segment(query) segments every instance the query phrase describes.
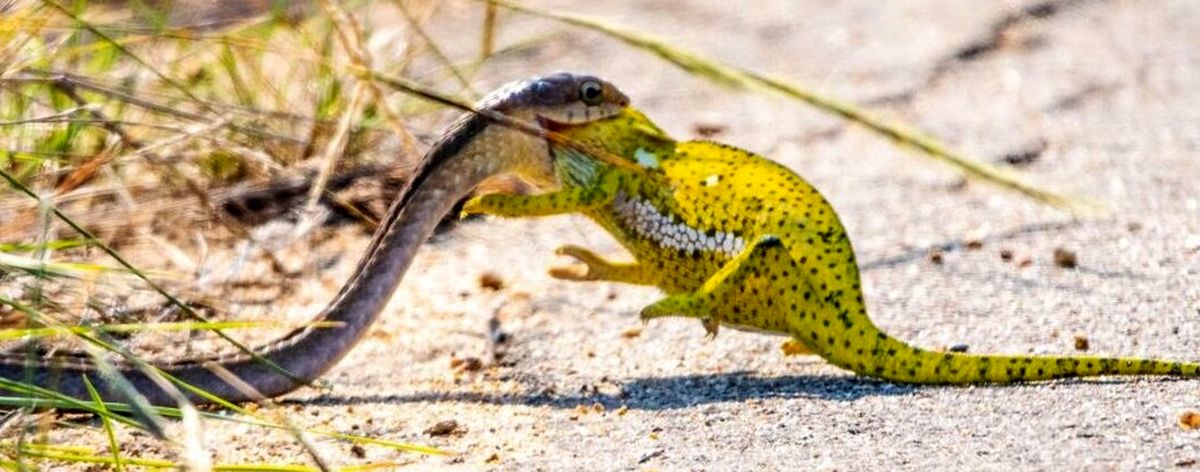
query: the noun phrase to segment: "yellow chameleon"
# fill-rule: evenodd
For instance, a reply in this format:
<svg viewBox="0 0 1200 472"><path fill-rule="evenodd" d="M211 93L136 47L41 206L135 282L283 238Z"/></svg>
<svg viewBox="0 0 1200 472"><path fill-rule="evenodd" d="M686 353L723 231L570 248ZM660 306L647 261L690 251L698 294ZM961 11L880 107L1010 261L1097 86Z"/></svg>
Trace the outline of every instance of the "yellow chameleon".
<svg viewBox="0 0 1200 472"><path fill-rule="evenodd" d="M923 384L1001 383L1102 375L1152 375L1197 376L1200 364L1136 358L1038 355L998 355L932 351L913 346L882 332L867 316L853 247L835 211L816 189L786 167L749 152L714 142L675 142L637 110L629 108L614 117L576 126L557 126L552 130L589 147L627 159L629 165L611 166L569 147L551 145L561 189L534 195L488 194L469 201L463 211L511 217L539 216L581 212L612 234L636 259L631 263L611 262L578 245L561 247L557 252L581 261L586 270L551 269L551 276L574 280L601 280L656 286L669 295L640 312L643 319L676 316L698 318L712 335L720 326L789 335L786 353L810 352L852 372L896 382Z"/></svg>

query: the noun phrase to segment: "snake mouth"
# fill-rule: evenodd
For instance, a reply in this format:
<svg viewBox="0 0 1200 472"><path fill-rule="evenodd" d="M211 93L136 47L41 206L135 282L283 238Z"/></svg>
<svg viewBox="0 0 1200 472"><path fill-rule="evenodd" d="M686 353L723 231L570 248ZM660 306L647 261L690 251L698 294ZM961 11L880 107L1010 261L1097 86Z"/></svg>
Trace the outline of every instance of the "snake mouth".
<svg viewBox="0 0 1200 472"><path fill-rule="evenodd" d="M550 149L557 144L561 144L565 141L571 141L562 133L581 125L575 125L561 122L542 117L537 117L538 124L545 132L543 138Z"/></svg>
<svg viewBox="0 0 1200 472"><path fill-rule="evenodd" d="M591 122L579 123L567 123L543 117L537 119L538 124L546 133L543 137L547 144L553 146L557 144L562 145L573 141L565 134L573 130L590 123Z"/></svg>
<svg viewBox="0 0 1200 472"><path fill-rule="evenodd" d="M538 117L538 123L541 128L547 131L554 132L561 132L565 130L570 129L587 124L587 123L574 124L561 122L543 117Z"/></svg>

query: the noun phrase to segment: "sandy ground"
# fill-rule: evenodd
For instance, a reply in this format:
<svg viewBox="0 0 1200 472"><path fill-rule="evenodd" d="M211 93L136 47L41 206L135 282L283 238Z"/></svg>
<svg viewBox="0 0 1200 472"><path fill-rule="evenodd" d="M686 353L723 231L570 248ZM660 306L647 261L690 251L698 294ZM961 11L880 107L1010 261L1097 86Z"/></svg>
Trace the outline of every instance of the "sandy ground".
<svg viewBox="0 0 1200 472"><path fill-rule="evenodd" d="M735 64L782 75L895 116L988 160L1026 153L1037 156L1020 169L1041 185L1107 203L1113 217L1079 221L982 184L965 184L953 173L865 132L784 99L721 90L608 39L525 17L509 17L500 44L554 32L555 40L490 66L482 76L501 81L550 69L588 70L611 79L675 136L688 137L697 122L725 126L719 139L768 155L809 178L839 210L864 264L864 286L873 318L890 333L924 346L969 345L972 352L1073 353L1076 335L1087 336L1090 352L1200 360L1200 69L1200 3L1193 1L1055 1L1022 16L1032 2L762 2L731 9L721 1L560 1L544 5L581 11L671 38L676 44ZM810 357L783 358L777 338L727 331L710 341L696 321L664 320L642 327L635 313L660 295L651 290L611 284L571 284L546 277L556 245L575 242L618 254L613 242L580 217L558 217L538 220L469 222L432 242L417 260L379 326L328 378L331 392L302 391L287 397L283 409L299 424L443 447L456 456L427 457L367 447L361 456L346 443L316 439L315 448L334 465L388 460L410 463L414 469L584 470L897 470L1167 469L1200 467L1200 433L1176 425L1181 411L1200 407L1200 382L1147 379L1041 383L1014 387L914 388L860 378ZM303 452L285 435L209 421L206 441L220 461L303 461ZM348 275L368 236L348 228L351 244L313 296L317 305ZM450 39L455 25L478 24L478 7L452 3L439 16L440 34ZM495 312L508 339L494 362L486 322ZM104 445L103 434L62 431L55 441ZM1077 252L1079 268L1059 268L1051 255L1057 247ZM432 437L422 432L445 419L461 425L456 434ZM154 442L125 432L131 453L150 453ZM451 368L451 358L482 358L478 372ZM479 286L484 272L504 280L499 291ZM939 265L928 256L935 248L943 254Z"/></svg>

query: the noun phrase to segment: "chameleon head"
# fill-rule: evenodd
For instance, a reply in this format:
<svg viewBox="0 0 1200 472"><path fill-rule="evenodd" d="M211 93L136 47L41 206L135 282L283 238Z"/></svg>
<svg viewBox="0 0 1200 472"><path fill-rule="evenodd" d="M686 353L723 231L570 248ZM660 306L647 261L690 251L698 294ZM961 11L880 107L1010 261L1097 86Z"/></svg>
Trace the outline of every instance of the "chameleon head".
<svg viewBox="0 0 1200 472"><path fill-rule="evenodd" d="M541 126L549 128L566 125L577 125L617 115L622 110L629 105L629 98L610 83L590 75L561 72L519 81L503 86L479 103L479 108L493 108L500 112L513 114L532 113Z"/></svg>

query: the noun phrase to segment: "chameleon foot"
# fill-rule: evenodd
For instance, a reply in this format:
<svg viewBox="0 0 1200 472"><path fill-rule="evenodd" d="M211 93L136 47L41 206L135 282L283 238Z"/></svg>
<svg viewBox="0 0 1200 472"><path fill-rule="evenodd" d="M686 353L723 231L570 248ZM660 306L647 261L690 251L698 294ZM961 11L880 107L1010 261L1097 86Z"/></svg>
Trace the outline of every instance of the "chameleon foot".
<svg viewBox="0 0 1200 472"><path fill-rule="evenodd" d="M650 273L636 263L630 263L612 262L586 248L574 245L565 245L556 249L556 254L570 257L577 260L579 264L551 267L548 274L557 279L580 281L606 281L648 285L653 285L653 280L649 277Z"/></svg>
<svg viewBox="0 0 1200 472"><path fill-rule="evenodd" d="M644 308L640 314L640 318L644 321L657 318L670 317L688 317L700 319L708 335L715 338L719 331L719 320L709 314L707 306L702 297L691 294L678 294L666 297Z"/></svg>

